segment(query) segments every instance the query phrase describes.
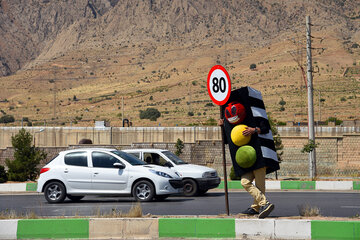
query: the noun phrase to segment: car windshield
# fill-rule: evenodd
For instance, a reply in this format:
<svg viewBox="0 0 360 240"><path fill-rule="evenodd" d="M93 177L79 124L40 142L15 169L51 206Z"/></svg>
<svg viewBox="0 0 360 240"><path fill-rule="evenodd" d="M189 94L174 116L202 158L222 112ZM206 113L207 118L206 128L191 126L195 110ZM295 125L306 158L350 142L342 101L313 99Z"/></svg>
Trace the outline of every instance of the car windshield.
<svg viewBox="0 0 360 240"><path fill-rule="evenodd" d="M121 151L115 150L117 151L110 151L114 154L120 157L126 161L130 164L134 166L137 165L146 165L146 163L145 163L139 159L132 155Z"/></svg>
<svg viewBox="0 0 360 240"><path fill-rule="evenodd" d="M166 151L162 152L165 156L169 158L171 161L177 165L187 164L189 164L178 157L178 156L173 153L169 151Z"/></svg>

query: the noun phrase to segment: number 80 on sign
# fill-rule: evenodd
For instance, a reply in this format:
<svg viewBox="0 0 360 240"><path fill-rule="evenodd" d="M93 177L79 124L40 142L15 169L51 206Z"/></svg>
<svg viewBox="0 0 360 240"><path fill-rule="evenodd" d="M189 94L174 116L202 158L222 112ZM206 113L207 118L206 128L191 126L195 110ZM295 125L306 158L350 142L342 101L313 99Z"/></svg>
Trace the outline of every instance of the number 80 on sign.
<svg viewBox="0 0 360 240"><path fill-rule="evenodd" d="M212 67L208 75L207 82L207 86L208 92L213 102L218 105L224 105L228 100L230 95L231 89L231 84L229 75L225 69L225 68L220 65L214 65L216 66Z"/></svg>

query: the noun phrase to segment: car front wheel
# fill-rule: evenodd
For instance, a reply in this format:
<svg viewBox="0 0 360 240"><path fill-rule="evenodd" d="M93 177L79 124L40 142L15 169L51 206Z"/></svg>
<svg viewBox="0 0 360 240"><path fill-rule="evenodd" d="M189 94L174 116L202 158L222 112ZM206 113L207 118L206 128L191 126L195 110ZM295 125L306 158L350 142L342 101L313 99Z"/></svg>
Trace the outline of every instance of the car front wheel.
<svg viewBox="0 0 360 240"><path fill-rule="evenodd" d="M85 197L83 196L77 196L69 195L68 193L67 197L71 200L75 202L79 201L83 198Z"/></svg>
<svg viewBox="0 0 360 240"><path fill-rule="evenodd" d="M151 201L154 198L155 194L155 190L153 184L146 180L141 180L135 184L132 191L134 196L135 200L143 202Z"/></svg>
<svg viewBox="0 0 360 240"><path fill-rule="evenodd" d="M62 183L58 182L50 182L45 186L44 193L45 199L50 203L58 203L63 202L66 196L66 191L65 187Z"/></svg>
<svg viewBox="0 0 360 240"><path fill-rule="evenodd" d="M195 196L197 194L198 188L197 183L192 179L185 179L184 182L183 191L184 195L189 197L191 196Z"/></svg>

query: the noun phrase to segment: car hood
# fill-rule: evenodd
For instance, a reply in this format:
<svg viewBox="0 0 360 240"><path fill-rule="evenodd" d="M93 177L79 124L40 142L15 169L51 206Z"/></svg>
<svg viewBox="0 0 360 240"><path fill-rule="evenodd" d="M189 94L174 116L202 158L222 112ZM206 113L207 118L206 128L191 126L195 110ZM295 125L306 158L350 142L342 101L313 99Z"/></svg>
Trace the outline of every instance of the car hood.
<svg viewBox="0 0 360 240"><path fill-rule="evenodd" d="M176 173L175 174L176 170L166 167L164 167L156 165L150 164L146 164L148 165L142 165L143 168L151 169L156 171L160 171L168 174L174 178L179 178L179 177Z"/></svg>
<svg viewBox="0 0 360 240"><path fill-rule="evenodd" d="M183 164L179 165L176 165L176 171L178 171L182 176L183 177L196 175L196 177L201 178L203 173L206 172L211 172L216 171L215 169L203 166L192 164ZM189 175L190 174L192 175Z"/></svg>

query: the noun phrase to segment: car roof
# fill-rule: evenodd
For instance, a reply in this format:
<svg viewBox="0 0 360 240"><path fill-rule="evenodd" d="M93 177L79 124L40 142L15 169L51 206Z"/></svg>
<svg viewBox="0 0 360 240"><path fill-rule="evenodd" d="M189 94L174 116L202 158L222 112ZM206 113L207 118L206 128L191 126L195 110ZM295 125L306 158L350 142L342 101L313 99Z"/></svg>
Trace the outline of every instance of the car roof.
<svg viewBox="0 0 360 240"><path fill-rule="evenodd" d="M75 152L82 151L115 151L119 149L111 148L75 148L77 149L73 149L62 151L60 152L65 153Z"/></svg>
<svg viewBox="0 0 360 240"><path fill-rule="evenodd" d="M168 151L170 150L162 149L146 148L143 148L139 149L128 149L124 150L126 149L122 150L126 152L130 151L128 152L133 151L152 151L150 152L158 151L162 152L164 151Z"/></svg>

